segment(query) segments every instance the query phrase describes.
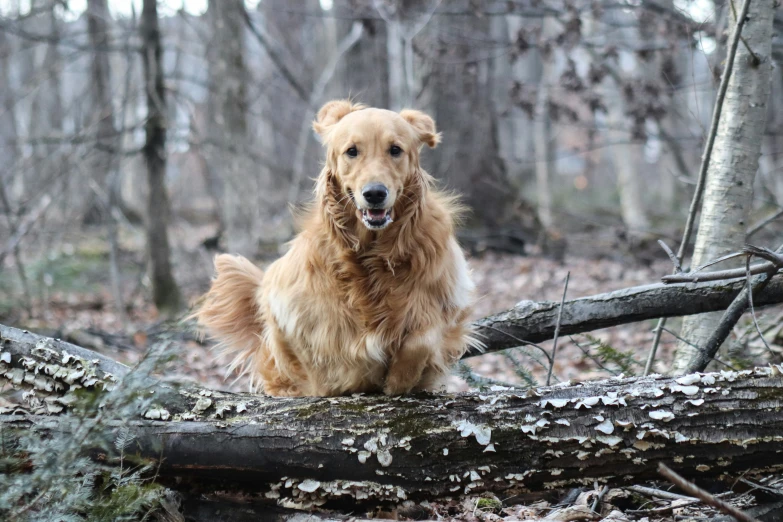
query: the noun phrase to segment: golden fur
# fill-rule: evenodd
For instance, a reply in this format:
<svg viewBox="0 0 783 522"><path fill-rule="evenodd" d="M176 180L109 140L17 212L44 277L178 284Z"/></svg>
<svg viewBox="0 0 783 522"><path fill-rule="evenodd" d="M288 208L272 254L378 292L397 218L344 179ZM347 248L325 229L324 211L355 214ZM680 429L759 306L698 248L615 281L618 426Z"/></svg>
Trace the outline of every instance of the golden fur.
<svg viewBox="0 0 783 522"><path fill-rule="evenodd" d="M418 165L421 145L436 146L440 137L430 116L415 110L396 112L369 108L342 100L327 103L319 112L314 127L327 149L326 163L317 181L315 201L302 219L302 230L291 243L289 251L263 272L242 256L218 255L215 261L217 274L196 315L200 323L235 356L232 368L240 367L251 375L251 386L262 385L267 394L281 396L326 396L375 391L396 394L436 387L469 345L479 345L471 336L467 321L473 301L473 287L465 259L453 235L453 220L459 209L454 199L434 189L432 178ZM371 182L383 183L388 189L390 224L383 230L372 230L362 222L362 187ZM395 156L390 152L393 144L403 150ZM350 157L345 151L353 147L358 155Z"/></svg>

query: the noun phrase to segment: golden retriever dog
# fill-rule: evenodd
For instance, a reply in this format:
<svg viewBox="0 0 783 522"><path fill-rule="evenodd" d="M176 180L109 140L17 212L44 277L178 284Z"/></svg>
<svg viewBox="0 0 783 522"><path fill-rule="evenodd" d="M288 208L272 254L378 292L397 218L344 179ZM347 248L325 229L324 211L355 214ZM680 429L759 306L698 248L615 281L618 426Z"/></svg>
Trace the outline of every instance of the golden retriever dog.
<svg viewBox="0 0 783 522"><path fill-rule="evenodd" d="M313 125L326 148L326 163L316 182L315 201L302 218L301 231L292 241L286 254L269 266L265 273L243 257L223 254L215 257L216 277L195 316L203 327L234 356L230 371L238 367L251 376L251 387L276 396L332 396L358 392L382 392L392 395L435 388L470 344L478 347L467 324L475 289L463 254L454 237L454 218L459 209L454 198L435 190L432 177L420 167L419 156L423 144L435 148L440 138L432 118L421 112L407 109L399 113L341 101L331 101L321 108Z"/></svg>

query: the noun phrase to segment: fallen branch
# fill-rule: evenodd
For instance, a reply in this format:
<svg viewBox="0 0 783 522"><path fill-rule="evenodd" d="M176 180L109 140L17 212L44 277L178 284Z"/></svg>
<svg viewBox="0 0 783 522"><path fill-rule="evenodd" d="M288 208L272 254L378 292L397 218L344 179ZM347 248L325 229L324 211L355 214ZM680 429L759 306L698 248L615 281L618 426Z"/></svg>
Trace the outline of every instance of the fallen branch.
<svg viewBox="0 0 783 522"><path fill-rule="evenodd" d="M726 309L745 286L745 280L669 285L659 284L634 287L607 293L566 301L563 306L560 335L570 335L598 329L652 319L690 315ZM552 340L556 327L560 302L544 302L522 301L512 309L475 321L474 326L481 339L486 345L486 352L493 352L526 344ZM763 290L754 295L754 305L761 306L783 303L783 278L776 274ZM464 357L480 355L479 351L471 350Z"/></svg>
<svg viewBox="0 0 783 522"><path fill-rule="evenodd" d="M778 366L748 371L686 376L676 379L657 376L628 379L616 379L523 391L499 387L485 393L418 395L389 398L381 395L332 398L279 398L196 389L178 390L156 383L145 390L159 401L139 418L111 419L109 411L101 428L110 442L122 427L127 426L135 439L126 451L159 460L160 480L174 488L205 491L223 488L254 491L271 500L287 499L301 507L336 500L374 503L462 495L490 491L507 495L523 491L578 484L613 483L656 477L658 462L675 463L685 476L710 476L741 471L783 469L783 454L778 453L783 430L783 374ZM84 388L123 386L114 382L128 370L94 353L58 341L0 326L0 375L18 387L30 387L40 407L30 414L8 413L0 415L0 429L11 435L17 430L35 429L43 438L50 433L73 433L79 420L69 415L45 415L48 404L69 396L77 386ZM112 368L114 377L108 379L102 368Z"/></svg>
<svg viewBox="0 0 783 522"><path fill-rule="evenodd" d="M748 515L731 505L717 498L703 489L699 488L694 484L686 480L663 463L659 463L659 472L666 478L682 490L691 495L698 498L706 504L724 513L733 517L741 522L761 522L756 519Z"/></svg>

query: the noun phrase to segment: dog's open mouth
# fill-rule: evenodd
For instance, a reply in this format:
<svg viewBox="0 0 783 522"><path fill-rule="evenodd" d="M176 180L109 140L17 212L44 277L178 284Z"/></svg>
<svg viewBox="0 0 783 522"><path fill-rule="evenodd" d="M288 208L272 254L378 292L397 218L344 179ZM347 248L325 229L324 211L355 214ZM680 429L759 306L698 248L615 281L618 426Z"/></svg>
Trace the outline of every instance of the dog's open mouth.
<svg viewBox="0 0 783 522"><path fill-rule="evenodd" d="M361 209L362 220L366 227L372 230L379 230L383 229L393 221L392 213L392 209Z"/></svg>

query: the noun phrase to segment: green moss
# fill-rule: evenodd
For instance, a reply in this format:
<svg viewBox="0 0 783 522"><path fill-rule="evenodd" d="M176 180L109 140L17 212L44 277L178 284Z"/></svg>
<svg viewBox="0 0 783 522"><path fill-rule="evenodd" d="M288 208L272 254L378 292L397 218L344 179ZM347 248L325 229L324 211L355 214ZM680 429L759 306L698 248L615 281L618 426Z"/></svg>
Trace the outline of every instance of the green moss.
<svg viewBox="0 0 783 522"><path fill-rule="evenodd" d="M367 406L368 405L356 402L352 402L346 401L348 402L341 402L337 405L339 409L348 412L358 413L362 414L367 413Z"/></svg>
<svg viewBox="0 0 783 522"><path fill-rule="evenodd" d="M390 428L390 432L399 437L410 437L415 438L426 435L428 431L436 427L430 416L421 415L421 413L416 411L409 412L401 412L395 417L386 421L386 427Z"/></svg>
<svg viewBox="0 0 783 522"><path fill-rule="evenodd" d="M297 409L296 416L299 418L309 418L318 414L325 413L329 407L328 403L319 401Z"/></svg>
<svg viewBox="0 0 783 522"><path fill-rule="evenodd" d="M485 498L478 498L476 509L486 512L491 512L499 514L501 511L503 506L501 501L495 498L491 497Z"/></svg>

